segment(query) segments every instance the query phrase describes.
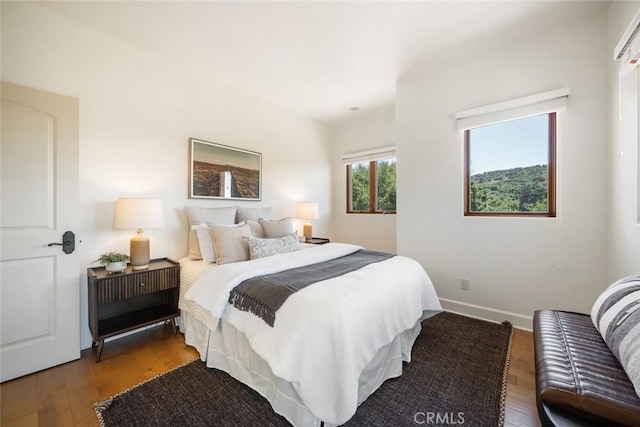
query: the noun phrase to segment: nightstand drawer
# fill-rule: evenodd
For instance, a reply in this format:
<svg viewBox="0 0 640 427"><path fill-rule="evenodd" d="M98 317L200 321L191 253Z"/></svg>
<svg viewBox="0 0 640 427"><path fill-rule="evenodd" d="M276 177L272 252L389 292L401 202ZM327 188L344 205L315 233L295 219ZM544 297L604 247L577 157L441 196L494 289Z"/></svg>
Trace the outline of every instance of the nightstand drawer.
<svg viewBox="0 0 640 427"><path fill-rule="evenodd" d="M175 268L146 271L134 274L118 275L101 280L96 287L97 304L101 304L128 299L177 287L179 283L179 270Z"/></svg>

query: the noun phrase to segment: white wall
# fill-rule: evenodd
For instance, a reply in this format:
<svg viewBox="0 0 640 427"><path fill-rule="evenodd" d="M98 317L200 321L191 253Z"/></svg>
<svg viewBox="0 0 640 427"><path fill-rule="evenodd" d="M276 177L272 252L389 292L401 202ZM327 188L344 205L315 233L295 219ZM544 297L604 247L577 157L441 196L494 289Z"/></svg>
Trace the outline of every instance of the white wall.
<svg viewBox="0 0 640 427"><path fill-rule="evenodd" d="M640 160L638 148L638 116L639 95L638 81L640 72L637 70L618 81L618 62L611 59L615 47L640 7L640 1L631 2L612 2L609 11L609 23L608 42L606 56L609 66L610 108L610 136L609 157L610 161L609 236L610 253L609 264L609 280L613 281L621 277L640 273L640 227L639 184L640 173L638 167Z"/></svg>
<svg viewBox="0 0 640 427"><path fill-rule="evenodd" d="M77 237L83 242L77 246L80 253L81 343L83 348L91 344L87 323L86 269L99 254L111 250L127 252L132 231L113 230L114 201L121 196L162 198L164 202L166 225L164 229L146 230L151 240L151 257L183 257L186 253L187 224L182 211L183 205L224 206L236 204L248 207L273 206L275 216L295 216L295 202L299 200L318 200L322 217L314 223L318 235L333 237L329 227L332 200L330 196L331 164L330 132L326 126L219 84L198 69L198 64L175 64L169 58L157 57L32 4L2 2L2 80L80 98L80 221ZM188 140L192 137L261 152L263 156L262 202L231 202L188 199Z"/></svg>
<svg viewBox="0 0 640 427"><path fill-rule="evenodd" d="M520 326L530 327L533 310L548 308L588 312L595 298L607 283L607 123L608 119L607 90L606 12L518 39L505 40L503 44L474 52L458 51L450 62L419 75L398 81L396 110L398 157L398 252L421 261L432 279L445 308L495 320L507 319ZM455 130L454 114L458 111L563 87L571 88L567 111L558 114L558 218L484 218L463 216L463 134ZM470 291L461 291L459 283L461 277L470 278Z"/></svg>
<svg viewBox="0 0 640 427"><path fill-rule="evenodd" d="M336 241L361 245L368 249L396 253L396 214L346 214L346 169L341 160L341 156L345 154L395 145L395 109L393 105L377 108L367 112L354 113L353 118L338 125L334 128L333 147L333 179L332 183L333 195L333 228Z"/></svg>

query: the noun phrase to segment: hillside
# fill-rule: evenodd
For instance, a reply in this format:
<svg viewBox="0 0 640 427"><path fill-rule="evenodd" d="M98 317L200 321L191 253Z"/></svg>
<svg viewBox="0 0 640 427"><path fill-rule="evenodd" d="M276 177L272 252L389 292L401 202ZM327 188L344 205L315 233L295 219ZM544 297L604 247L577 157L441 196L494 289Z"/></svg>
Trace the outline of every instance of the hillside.
<svg viewBox="0 0 640 427"><path fill-rule="evenodd" d="M224 172L231 172L230 193L230 197L241 198L258 199L260 196L259 192L260 188L259 183L260 171L222 164L216 164L198 161L193 161L193 186L194 195L198 196L213 197L224 197L224 185L221 185L221 176L224 181Z"/></svg>
<svg viewBox="0 0 640 427"><path fill-rule="evenodd" d="M536 165L534 166L487 172L471 176L471 211L476 212L547 212L548 165Z"/></svg>

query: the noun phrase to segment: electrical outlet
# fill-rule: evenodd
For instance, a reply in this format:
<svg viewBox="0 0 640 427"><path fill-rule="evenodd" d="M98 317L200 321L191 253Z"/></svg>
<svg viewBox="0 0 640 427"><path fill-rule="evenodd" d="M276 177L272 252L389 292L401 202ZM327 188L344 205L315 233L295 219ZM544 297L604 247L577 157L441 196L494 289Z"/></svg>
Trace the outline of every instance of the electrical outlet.
<svg viewBox="0 0 640 427"><path fill-rule="evenodd" d="M460 288L463 290L469 290L470 288L470 282L468 278L461 278L460 281Z"/></svg>

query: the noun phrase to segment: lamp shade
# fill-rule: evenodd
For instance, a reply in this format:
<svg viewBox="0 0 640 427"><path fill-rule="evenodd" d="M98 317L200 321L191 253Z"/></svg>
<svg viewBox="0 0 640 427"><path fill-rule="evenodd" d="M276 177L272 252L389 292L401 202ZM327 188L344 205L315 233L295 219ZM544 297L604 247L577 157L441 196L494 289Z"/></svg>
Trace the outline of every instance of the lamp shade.
<svg viewBox="0 0 640 427"><path fill-rule="evenodd" d="M300 202L297 206L297 218L306 220L317 219L319 218L319 211L317 202Z"/></svg>
<svg viewBox="0 0 640 427"><path fill-rule="evenodd" d="M126 198L119 198L116 203L116 209L114 223L114 228L119 229L133 229L156 228L160 228L164 227L164 213L162 200L158 199Z"/></svg>

